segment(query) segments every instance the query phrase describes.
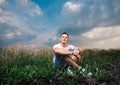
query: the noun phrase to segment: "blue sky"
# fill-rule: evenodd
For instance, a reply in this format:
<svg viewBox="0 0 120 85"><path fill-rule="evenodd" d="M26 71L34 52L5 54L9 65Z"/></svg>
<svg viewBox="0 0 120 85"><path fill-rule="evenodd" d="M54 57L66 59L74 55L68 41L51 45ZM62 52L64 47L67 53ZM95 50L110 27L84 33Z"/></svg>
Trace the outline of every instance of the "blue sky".
<svg viewBox="0 0 120 85"><path fill-rule="evenodd" d="M65 31L69 33L70 35L70 39L69 43L72 44L83 47L84 48L100 48L104 49L113 48L120 48L120 0L0 0L0 45L1 47L12 46L16 46L33 47L31 48L45 46L52 47L55 43L59 43L59 37L61 33Z"/></svg>

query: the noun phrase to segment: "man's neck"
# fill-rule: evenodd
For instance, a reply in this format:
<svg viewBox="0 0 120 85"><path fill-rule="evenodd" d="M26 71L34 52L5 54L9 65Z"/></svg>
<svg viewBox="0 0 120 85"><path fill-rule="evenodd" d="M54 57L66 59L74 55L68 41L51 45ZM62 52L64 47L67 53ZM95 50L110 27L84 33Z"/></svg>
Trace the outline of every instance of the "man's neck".
<svg viewBox="0 0 120 85"><path fill-rule="evenodd" d="M67 47L67 43L61 43L62 48L63 47Z"/></svg>

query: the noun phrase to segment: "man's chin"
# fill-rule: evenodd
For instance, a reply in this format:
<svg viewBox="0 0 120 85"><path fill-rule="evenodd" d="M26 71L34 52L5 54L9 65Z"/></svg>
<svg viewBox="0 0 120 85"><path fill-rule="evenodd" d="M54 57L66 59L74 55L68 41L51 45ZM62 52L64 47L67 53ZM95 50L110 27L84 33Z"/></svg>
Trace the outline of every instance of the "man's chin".
<svg viewBox="0 0 120 85"><path fill-rule="evenodd" d="M66 44L68 42L63 42L61 43Z"/></svg>

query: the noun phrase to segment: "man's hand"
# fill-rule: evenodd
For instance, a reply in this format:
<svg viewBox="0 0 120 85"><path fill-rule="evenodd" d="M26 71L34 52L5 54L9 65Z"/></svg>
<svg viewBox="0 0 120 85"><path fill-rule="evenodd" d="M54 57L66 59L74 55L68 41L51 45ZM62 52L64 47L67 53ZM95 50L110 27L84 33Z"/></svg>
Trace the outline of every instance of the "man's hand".
<svg viewBox="0 0 120 85"><path fill-rule="evenodd" d="M78 48L78 49L80 53L84 51L83 48L79 47L75 47L77 48Z"/></svg>
<svg viewBox="0 0 120 85"><path fill-rule="evenodd" d="M80 51L79 50L74 50L73 53L73 55L77 56L77 54L78 56Z"/></svg>
<svg viewBox="0 0 120 85"><path fill-rule="evenodd" d="M79 60L80 59L80 55L79 52L81 51L77 50L74 50L72 54L73 55Z"/></svg>

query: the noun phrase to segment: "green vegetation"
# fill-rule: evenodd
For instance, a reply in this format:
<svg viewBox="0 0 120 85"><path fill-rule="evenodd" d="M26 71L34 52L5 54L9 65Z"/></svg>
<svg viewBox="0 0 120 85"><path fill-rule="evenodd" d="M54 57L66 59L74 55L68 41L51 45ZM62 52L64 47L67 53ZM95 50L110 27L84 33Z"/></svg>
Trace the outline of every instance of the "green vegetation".
<svg viewBox="0 0 120 85"><path fill-rule="evenodd" d="M73 85L77 85L81 82L84 82L80 80L87 77L85 76L84 76L77 72L77 70L73 68L73 72L74 72L76 76L72 78L71 78L67 75L66 70L61 71L53 68L52 59L52 50L49 48L45 48L37 50L39 51L34 51L12 48L8 49L1 49L0 52L0 85L51 85ZM95 49L86 49L81 55L83 60L79 61L79 64L85 67L88 73L89 71L93 73L92 79L96 79L94 80L100 83L103 82L105 82L109 83L110 80L116 77L112 77L119 71L119 67L118 67L115 65L119 63L115 63L120 60L120 50L118 49L101 50Z"/></svg>

